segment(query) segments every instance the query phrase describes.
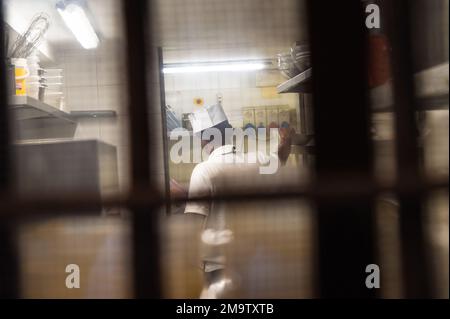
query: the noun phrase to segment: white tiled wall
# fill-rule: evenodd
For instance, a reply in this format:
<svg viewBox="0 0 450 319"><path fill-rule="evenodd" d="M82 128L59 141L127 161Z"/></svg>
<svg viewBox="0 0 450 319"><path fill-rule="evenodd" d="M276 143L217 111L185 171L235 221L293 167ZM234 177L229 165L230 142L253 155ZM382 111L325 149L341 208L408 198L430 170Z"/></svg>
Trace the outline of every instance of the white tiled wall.
<svg viewBox="0 0 450 319"><path fill-rule="evenodd" d="M79 48L68 47L61 50L58 55L58 67L64 68L67 111L114 110L118 116L114 118L84 118L79 120L75 135L75 139L98 139L116 146L118 154L119 180L122 192L129 188L129 162L128 117L126 103L126 77L122 46L107 44L103 43L96 51L89 51ZM273 87L286 80L276 71L253 71L245 72L182 74L165 74L166 103L172 106L180 117L182 113L193 112L196 107L193 102L194 98L199 97L203 98L206 104L216 103L218 94L223 95L223 105L232 125L239 128L242 124L241 108L251 106L288 105L295 109L298 104L298 96L294 94L283 94L270 98L263 98L262 93L262 84ZM154 120L149 124L154 137L150 144L150 148L152 152L152 173L163 187L164 171L162 141L161 112L159 94L150 95L150 107L149 112ZM159 92L158 70L148 70L152 75L149 79L154 92ZM156 55L151 55L148 59L157 59Z"/></svg>
<svg viewBox="0 0 450 319"><path fill-rule="evenodd" d="M96 50L85 50L81 48L68 47L58 52L58 66L64 69L64 78L67 103L69 111L100 110L113 110L122 115L126 109L124 102L125 102L126 90L124 86L126 79L123 56L122 47L104 43Z"/></svg>
<svg viewBox="0 0 450 319"><path fill-rule="evenodd" d="M64 91L66 98L66 111L112 110L117 113L117 117L99 118L79 118L75 139L98 139L117 147L120 191L126 191L129 186L129 166L128 118L126 100L127 91L126 86L126 77L124 65L123 47L110 43L102 43L97 50L85 50L79 47L69 46L59 48L57 64L53 64L48 67L59 67L64 69Z"/></svg>
<svg viewBox="0 0 450 319"><path fill-rule="evenodd" d="M128 191L130 182L129 170L130 160L129 154L130 150L127 105L127 99L126 72L123 48L120 44L103 43L96 51L87 51L80 48L66 48L60 52L60 67L64 68L66 77L65 86L65 91L67 98L67 111L106 110L115 110L118 116L111 118L86 118L78 120L78 125L75 135L75 139L98 139L117 147L119 178L120 187L122 192ZM154 139L150 142L152 177L158 184L161 190L164 189L164 174L161 111L159 90L158 69L148 70L150 85L153 91L159 93L149 96L149 112L152 120L149 124ZM157 60L156 54L153 54L147 58ZM156 53L156 47L152 52Z"/></svg>
<svg viewBox="0 0 450 319"><path fill-rule="evenodd" d="M263 87L261 83L266 77L272 81L265 81L264 86L267 88L276 86L286 80L277 71L267 70L262 71L236 72L217 72L205 73L165 74L166 103L172 107L179 117L184 113L188 113L193 111L199 107L194 104L194 98L198 97L203 98L205 105L215 104L217 100L217 93L223 96L222 104L231 124L236 127L242 127L242 108L252 106L252 107L278 105L288 105L292 108L297 108L298 104L298 94L279 94L275 97L268 98L264 98L262 94Z"/></svg>

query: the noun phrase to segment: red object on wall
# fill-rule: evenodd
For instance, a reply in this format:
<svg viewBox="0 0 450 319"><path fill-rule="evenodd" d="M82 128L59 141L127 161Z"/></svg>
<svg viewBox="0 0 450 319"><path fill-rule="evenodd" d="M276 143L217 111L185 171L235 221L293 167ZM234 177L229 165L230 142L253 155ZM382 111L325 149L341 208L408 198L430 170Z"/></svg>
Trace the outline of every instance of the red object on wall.
<svg viewBox="0 0 450 319"><path fill-rule="evenodd" d="M376 87L385 83L391 78L390 55L390 47L388 39L385 35L379 34L371 34L369 37L369 71L368 69L369 77L369 87L371 88Z"/></svg>

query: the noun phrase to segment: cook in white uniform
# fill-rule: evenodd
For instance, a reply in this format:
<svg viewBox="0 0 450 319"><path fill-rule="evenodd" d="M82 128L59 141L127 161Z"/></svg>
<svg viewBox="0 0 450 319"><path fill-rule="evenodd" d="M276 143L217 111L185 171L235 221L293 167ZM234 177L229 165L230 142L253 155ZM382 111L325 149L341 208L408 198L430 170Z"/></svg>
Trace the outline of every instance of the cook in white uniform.
<svg viewBox="0 0 450 319"><path fill-rule="evenodd" d="M200 134L208 136L208 130L212 128L217 129L221 132L222 140L211 152L207 160L197 165L192 172L189 190L189 197L203 197L219 195L222 176L234 174L238 177L240 172L251 170L260 165L268 165L271 156L278 156L283 164L286 160L290 151L290 142L291 132L284 131L284 134L280 134L281 139L278 150L278 154L268 155L261 152L256 153L257 163L247 163L244 153L237 151L235 146L231 142L226 140L225 130L231 127L223 110L220 105L214 105L202 109L193 114L191 118L194 134ZM208 292L220 282L224 283L223 270L225 266L225 258L222 252L223 245L232 240L232 232L226 227L224 203L217 201L192 201L187 203L185 213L196 219L202 244L202 268L205 273L205 287L203 295L209 297L215 297ZM202 139L202 147L211 141Z"/></svg>

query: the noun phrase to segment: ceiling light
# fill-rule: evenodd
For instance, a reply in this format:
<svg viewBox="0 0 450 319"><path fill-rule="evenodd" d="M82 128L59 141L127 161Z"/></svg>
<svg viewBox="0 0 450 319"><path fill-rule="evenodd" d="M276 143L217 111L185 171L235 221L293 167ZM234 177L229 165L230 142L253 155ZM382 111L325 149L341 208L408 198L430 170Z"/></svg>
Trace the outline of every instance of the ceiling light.
<svg viewBox="0 0 450 319"><path fill-rule="evenodd" d="M88 18L84 9L78 4L74 2L61 1L57 3L56 7L63 20L67 26L71 31L75 37L85 49L93 49L98 46L99 40Z"/></svg>

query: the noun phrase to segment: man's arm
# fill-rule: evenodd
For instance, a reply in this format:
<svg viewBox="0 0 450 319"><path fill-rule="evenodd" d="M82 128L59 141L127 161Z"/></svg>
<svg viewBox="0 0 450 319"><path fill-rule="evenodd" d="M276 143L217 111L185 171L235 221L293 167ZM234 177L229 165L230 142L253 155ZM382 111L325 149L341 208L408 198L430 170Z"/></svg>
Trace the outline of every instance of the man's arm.
<svg viewBox="0 0 450 319"><path fill-rule="evenodd" d="M210 211L210 201L206 200L192 200L193 198L204 197L210 196L212 191L212 186L209 174L204 162L196 165L191 175L189 190L188 196L191 200L186 203L185 213L190 214L197 214L201 215L208 216Z"/></svg>
<svg viewBox="0 0 450 319"><path fill-rule="evenodd" d="M285 164L288 158L291 151L291 148L292 138L296 131L292 128L279 128L279 139L278 156L280 160L283 165Z"/></svg>
<svg viewBox="0 0 450 319"><path fill-rule="evenodd" d="M177 199L184 199L188 197L188 191L174 179L172 177L170 180L170 195Z"/></svg>
<svg viewBox="0 0 450 319"><path fill-rule="evenodd" d="M201 239L201 235L205 227L206 219L210 212L210 201L188 201L185 210L185 214L186 224L189 225L189 238L200 244ZM188 197L191 199L197 197L202 197L211 195L211 182L207 171L202 163L199 163L194 169L191 176ZM199 265L203 270L203 265L202 260L192 260L192 264ZM195 256L192 257L195 259Z"/></svg>

